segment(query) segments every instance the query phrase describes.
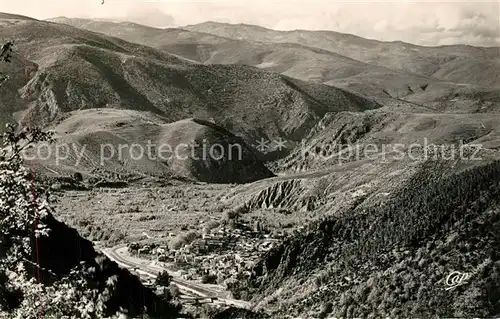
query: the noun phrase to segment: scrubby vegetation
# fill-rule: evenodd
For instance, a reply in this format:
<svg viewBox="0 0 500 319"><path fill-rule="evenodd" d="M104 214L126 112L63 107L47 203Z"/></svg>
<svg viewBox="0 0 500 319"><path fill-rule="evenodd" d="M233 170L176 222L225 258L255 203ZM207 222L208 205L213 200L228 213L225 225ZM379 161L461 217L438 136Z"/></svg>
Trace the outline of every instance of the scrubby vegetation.
<svg viewBox="0 0 500 319"><path fill-rule="evenodd" d="M76 231L57 221L52 215L50 191L34 185L34 174L23 166L22 151L31 144L50 140L51 134L42 132L39 128L27 128L20 131L9 124L4 134L4 143L0 149L0 317L26 319L43 317L48 318L103 318L125 313L135 317L146 313L155 318L173 318L180 310L144 287L137 278L96 252L90 242L81 238Z"/></svg>
<svg viewBox="0 0 500 319"><path fill-rule="evenodd" d="M429 49L398 43L365 43L363 39L344 35L298 31L285 34L271 32L269 40L254 42L253 28L245 25L248 41L220 39L201 33L170 29L153 31L162 39L149 37L145 47L103 35L112 29L123 36L143 27L124 23L98 34L60 24L0 14L3 24L0 37L14 37L32 61L14 56L12 78L0 72L2 123L13 120L54 127L66 142L89 146L75 174L76 157L55 166L53 159L28 163L60 177L33 179L18 156L0 158L0 317L35 318L42 307L44 317L100 318L126 312L131 316L172 317L178 313L179 290L168 273L161 273L156 283L158 296L141 284L140 280L96 252L89 240L102 247L128 243L131 256L155 261L150 264L174 270L183 279L230 286L236 298L251 299L271 312L271 319L293 315L308 318L347 317L484 317L499 314L500 163L496 162L466 170L433 161L416 170L413 162L358 158L337 160L336 152L351 145L408 143L428 136L435 143L479 142L487 156L498 158L497 94L487 87L497 81L491 50L471 47ZM225 146L244 145L243 162L227 158L187 161L136 161L131 156L102 163L97 151L103 143L144 145L147 139L167 144L202 141ZM17 143L38 134L34 141L47 138L38 129L19 133L9 126L5 151L16 154ZM208 318L266 318L262 313L231 308L203 314ZM169 54L180 39L182 49L204 56L197 64ZM447 291L446 277L454 270L471 276L459 286ZM1 62L10 62L11 42L0 48ZM258 155L251 146L259 140L269 142ZM285 151L273 150L278 139L286 142ZM359 48L364 48L366 63L359 61ZM203 48L189 39L203 37ZM272 43L284 35L289 43ZM356 61L339 56L357 54ZM19 110L31 96L30 107ZM19 94L21 88L30 90L31 95ZM58 210L57 220L51 215L54 208ZM273 164L262 162L282 158Z"/></svg>
<svg viewBox="0 0 500 319"><path fill-rule="evenodd" d="M202 316L202 318L219 319L266 319L270 317L262 312L255 312L250 310L232 307L222 310L212 309L207 309Z"/></svg>
<svg viewBox="0 0 500 319"><path fill-rule="evenodd" d="M253 269L250 277L234 284L233 290L236 295L257 300L267 297L267 305L282 315L316 315L327 312L336 317L461 317L484 317L500 314L500 161L475 167L457 174L450 174L449 165L432 161L423 165L417 175L396 195L385 204L356 209L341 217L329 218L314 224L305 232L287 240L284 244L270 251ZM446 278L453 270L470 274L469 282L447 291ZM279 306L272 302L280 298ZM332 303L325 307L327 301Z"/></svg>
<svg viewBox="0 0 500 319"><path fill-rule="evenodd" d="M166 287L170 286L172 276L169 275L168 272L164 271L157 276L155 283L158 286L162 286Z"/></svg>

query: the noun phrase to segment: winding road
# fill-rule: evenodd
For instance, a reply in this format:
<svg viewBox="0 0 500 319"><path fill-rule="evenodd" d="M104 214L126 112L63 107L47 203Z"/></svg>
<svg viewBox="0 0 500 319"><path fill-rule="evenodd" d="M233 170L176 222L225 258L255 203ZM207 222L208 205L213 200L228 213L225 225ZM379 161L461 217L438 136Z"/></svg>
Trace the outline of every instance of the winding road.
<svg viewBox="0 0 500 319"><path fill-rule="evenodd" d="M133 257L128 254L126 246L121 245L108 249L102 248L101 250L107 257L121 266L128 269L133 270L141 274L154 278L162 271L166 271L172 274L171 270L155 265L151 265L152 261ZM230 298L230 293L226 291L215 290L207 285L201 284L186 280L173 276L172 281L181 291L196 295L200 297L214 300L214 302L249 309L252 307L251 303L245 301L233 299Z"/></svg>

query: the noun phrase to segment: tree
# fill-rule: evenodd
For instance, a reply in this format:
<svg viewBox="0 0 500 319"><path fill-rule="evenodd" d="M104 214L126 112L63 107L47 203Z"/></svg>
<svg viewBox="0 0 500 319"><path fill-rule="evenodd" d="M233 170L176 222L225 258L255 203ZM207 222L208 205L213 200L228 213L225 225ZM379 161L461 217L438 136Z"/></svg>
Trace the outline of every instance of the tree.
<svg viewBox="0 0 500 319"><path fill-rule="evenodd" d="M178 299L181 295L181 293L178 287L172 283L171 283L168 290L171 297L171 298L176 299Z"/></svg>
<svg viewBox="0 0 500 319"><path fill-rule="evenodd" d="M206 274L204 275L203 275L201 280L203 284L216 284L217 282L217 276L215 275L210 274Z"/></svg>
<svg viewBox="0 0 500 319"><path fill-rule="evenodd" d="M12 52L13 42L10 41L6 43L0 48L0 62L10 62L12 57ZM0 71L0 86L6 81L9 79L9 76L4 74Z"/></svg>
<svg viewBox="0 0 500 319"><path fill-rule="evenodd" d="M135 242L133 242L128 244L128 252L134 254L136 254L141 247L139 243Z"/></svg>
<svg viewBox="0 0 500 319"><path fill-rule="evenodd" d="M248 212L248 207L244 204L240 206L239 206L234 209L233 209L226 211L225 216L225 220L228 225L232 228L235 228L241 216L242 215Z"/></svg>
<svg viewBox="0 0 500 319"><path fill-rule="evenodd" d="M83 175L79 172L75 172L73 175L74 180L76 180L78 182L82 182L83 180Z"/></svg>
<svg viewBox="0 0 500 319"><path fill-rule="evenodd" d="M324 304L323 304L320 311L319 316L319 318L327 318L327 315L333 311L333 304L332 302L328 302Z"/></svg>
<svg viewBox="0 0 500 319"><path fill-rule="evenodd" d="M113 271L114 265L102 255L75 263L71 261L61 269L53 270L41 268L36 251L38 241L53 242L68 233L60 229L66 227L52 216L50 189L33 181L35 176L23 163L23 151L38 143L52 141L52 132L44 132L38 128L17 128L9 123L3 135L3 144L0 144L0 318L27 319L50 318L93 319L114 317L124 311L137 314L149 313L157 318L172 318L179 312L180 307L158 297L150 290L141 285L137 278L129 273ZM145 289L139 294L143 297L139 304L134 300L130 303L125 303L119 298L128 287L129 282L133 288ZM11 44L0 47L0 63L10 61ZM45 255L42 261L51 258ZM77 240L82 238L76 233Z"/></svg>
<svg viewBox="0 0 500 319"><path fill-rule="evenodd" d="M14 310L22 306L26 296L31 292L40 290L40 285L37 285L27 272L27 268L32 267L32 245L35 239L49 233L43 222L45 217L50 213L48 197L43 198L38 195L31 181L33 177L29 170L22 166L22 152L34 143L51 140L51 134L42 132L39 128L26 128L18 132L13 125L8 124L3 135L3 143L0 147L0 302L0 311ZM0 62L11 62L13 42L8 42L0 47ZM0 85L8 80L8 76L0 72Z"/></svg>
<svg viewBox="0 0 500 319"><path fill-rule="evenodd" d="M181 248L191 243L197 239L201 237L200 236L196 231L190 231L190 232L176 236L170 243L170 249L176 250Z"/></svg>
<svg viewBox="0 0 500 319"><path fill-rule="evenodd" d="M35 189L34 176L23 164L22 152L37 143L51 141L52 133L43 131L38 128L25 128L19 131L9 123L3 136L3 143L0 147L0 315L7 313L9 318L35 319L42 315L42 306L44 315L60 318L65 317L90 319L99 318L104 315L106 301L114 284L113 278L108 278L107 287L104 291L97 291L88 288L88 278L92 276L92 269L75 269L68 275L49 286L39 282L41 273L54 274L38 265L38 259L33 260L35 243L38 238L49 235L50 230L44 222L51 213L49 190ZM9 42L0 48L0 62L10 62L13 43ZM0 81L5 81L9 77L2 74ZM33 268L38 275L33 279Z"/></svg>
<svg viewBox="0 0 500 319"><path fill-rule="evenodd" d="M169 287L172 279L172 276L166 271L162 271L157 277L155 281L155 284L158 286Z"/></svg>
<svg viewBox="0 0 500 319"><path fill-rule="evenodd" d="M0 57L3 62L11 62L12 54L13 42L9 41L8 42L4 44L0 50Z"/></svg>

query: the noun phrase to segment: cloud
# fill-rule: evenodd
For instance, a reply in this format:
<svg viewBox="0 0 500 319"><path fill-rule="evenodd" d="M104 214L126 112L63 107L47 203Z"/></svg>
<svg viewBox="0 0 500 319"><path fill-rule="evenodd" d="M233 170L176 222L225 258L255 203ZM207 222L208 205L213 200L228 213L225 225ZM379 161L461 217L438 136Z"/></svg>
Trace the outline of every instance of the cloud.
<svg viewBox="0 0 500 319"><path fill-rule="evenodd" d="M0 0L0 10L41 18L47 18L61 15L79 17L118 18L158 27L173 25L179 26L211 21L254 24L276 29L285 30L297 29L328 30L354 34L364 37L388 41L399 40L424 45L454 44L459 43L477 45L499 45L500 23L500 0L494 2L477 0L473 2L416 0L412 1L338 0L199 0L159 0L152 2L137 0L106 0L105 4L101 6L101 0L56 0L52 1L26 0L13 1L7 0Z"/></svg>
<svg viewBox="0 0 500 319"><path fill-rule="evenodd" d="M344 5L345 9L339 12L350 18L346 19L342 14L336 18L339 23L338 31L357 34L364 37L388 41L400 40L417 44L425 45L462 44L494 46L500 45L500 39L499 2L490 2L488 3L477 3L473 5L469 3L372 3ZM355 24L352 20L360 22Z"/></svg>
<svg viewBox="0 0 500 319"><path fill-rule="evenodd" d="M488 17L484 14L479 12L469 11L463 11L462 14L462 18L458 24L446 31L454 32L462 36L468 36L477 39L481 39L485 41L493 41L499 38L500 34L500 23L494 24L489 21ZM498 23L498 15L495 19L496 19Z"/></svg>

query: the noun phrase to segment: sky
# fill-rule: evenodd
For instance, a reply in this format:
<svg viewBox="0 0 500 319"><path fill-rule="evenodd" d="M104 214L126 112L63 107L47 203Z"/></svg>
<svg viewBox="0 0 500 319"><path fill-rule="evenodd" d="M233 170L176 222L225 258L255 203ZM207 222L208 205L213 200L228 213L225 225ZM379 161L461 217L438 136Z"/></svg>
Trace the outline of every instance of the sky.
<svg viewBox="0 0 500 319"><path fill-rule="evenodd" d="M211 21L253 24L269 28L281 30L306 29L311 30L331 30L386 41L402 41L422 45L435 45L464 44L486 46L500 46L500 0L493 1L444 1L440 2L420 0L410 1L384 1L290 0L286 1L270 0L160 0L152 1L130 0L106 0L102 5L100 0L0 0L0 11L25 15L39 19L44 19L59 16L87 18L103 18L130 21L157 27L172 27Z"/></svg>

